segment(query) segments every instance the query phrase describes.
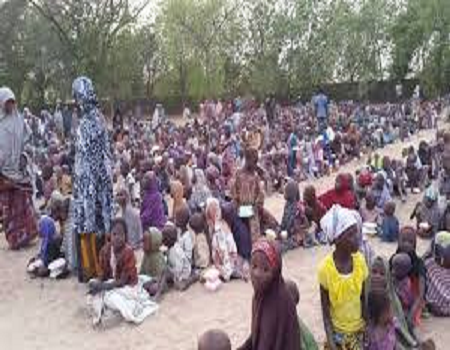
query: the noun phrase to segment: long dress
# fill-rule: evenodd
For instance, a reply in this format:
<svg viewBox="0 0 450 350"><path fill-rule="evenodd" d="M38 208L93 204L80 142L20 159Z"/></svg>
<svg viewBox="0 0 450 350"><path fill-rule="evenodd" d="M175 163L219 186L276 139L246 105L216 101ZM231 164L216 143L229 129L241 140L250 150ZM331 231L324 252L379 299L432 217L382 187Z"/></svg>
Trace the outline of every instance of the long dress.
<svg viewBox="0 0 450 350"><path fill-rule="evenodd" d="M231 190L232 197L239 212L239 207L244 206L251 206L253 209L253 216L244 220L249 228L252 237L252 241L256 241L261 235L261 230L259 210L264 204L264 194L261 185L260 177L255 173L252 174L242 169L236 173L236 177Z"/></svg>
<svg viewBox="0 0 450 350"><path fill-rule="evenodd" d="M83 114L78 127L76 145L76 155L74 173L74 230L79 239L80 260L79 279L85 281L95 277L100 273L100 267L98 261L100 246L105 234L110 232L112 216L112 200L113 192L110 148L109 139L103 118L97 108L97 102L91 81L85 77L76 79L73 85L73 90L77 101L81 106Z"/></svg>
<svg viewBox="0 0 450 350"><path fill-rule="evenodd" d="M15 101L15 97L11 90L7 88L0 88L0 210L3 216L3 226L5 231L8 244L11 249L16 250L26 246L37 236L37 226L36 215L33 204L33 187L30 177L20 170L20 158L23 154L25 144L28 138L29 132L23 118L15 108L11 114L6 114L5 107L6 102L10 100Z"/></svg>

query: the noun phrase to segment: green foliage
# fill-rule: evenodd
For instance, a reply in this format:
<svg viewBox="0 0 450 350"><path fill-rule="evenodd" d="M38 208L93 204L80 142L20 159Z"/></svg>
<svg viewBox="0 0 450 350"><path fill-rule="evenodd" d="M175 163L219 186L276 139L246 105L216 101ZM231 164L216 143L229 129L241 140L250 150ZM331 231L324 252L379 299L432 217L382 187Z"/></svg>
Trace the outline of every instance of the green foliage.
<svg viewBox="0 0 450 350"><path fill-rule="evenodd" d="M36 106L70 98L70 83L75 76L85 74L94 80L101 97L113 100L142 98L195 103L204 98L252 94L260 99L271 93L286 97L306 96L321 84L342 81L356 81L367 82L389 78L420 77L429 94L439 94L448 91L450 79L450 7L447 0L168 0L161 1L93 0L4 0L0 5L0 83L11 86L24 101ZM148 6L154 11L151 22L143 19L142 10Z"/></svg>

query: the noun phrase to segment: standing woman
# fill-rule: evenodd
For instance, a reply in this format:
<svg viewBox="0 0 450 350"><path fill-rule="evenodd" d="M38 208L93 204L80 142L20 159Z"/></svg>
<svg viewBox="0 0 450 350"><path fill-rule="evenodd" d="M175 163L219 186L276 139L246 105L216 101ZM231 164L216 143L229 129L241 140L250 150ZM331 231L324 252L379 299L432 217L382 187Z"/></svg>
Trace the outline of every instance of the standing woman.
<svg viewBox="0 0 450 350"><path fill-rule="evenodd" d="M260 216L259 214L264 205L264 193L261 184L261 180L257 172L258 152L255 148L250 148L245 151L245 166L237 171L234 183L231 189L231 194L237 209L239 216L247 226L251 234L252 240L254 242L260 237L261 233L260 226L261 228Z"/></svg>
<svg viewBox="0 0 450 350"><path fill-rule="evenodd" d="M23 118L18 112L14 93L8 88L4 87L0 89L0 206L0 210L3 215L3 224L6 234L6 238L10 249L15 250L22 248L30 243L37 235L37 225L33 203L33 185L30 176L27 175L26 166L26 157L21 156L28 137L29 133Z"/></svg>
<svg viewBox="0 0 450 350"><path fill-rule="evenodd" d="M112 180L110 146L105 122L97 106L97 99L91 80L85 77L78 77L72 85L74 99L80 110L80 119L77 132L76 149L76 156L74 174L74 228L79 244L80 255L79 281L86 281L99 275L100 269L98 258L98 253L104 240L105 234L110 232L112 216Z"/></svg>

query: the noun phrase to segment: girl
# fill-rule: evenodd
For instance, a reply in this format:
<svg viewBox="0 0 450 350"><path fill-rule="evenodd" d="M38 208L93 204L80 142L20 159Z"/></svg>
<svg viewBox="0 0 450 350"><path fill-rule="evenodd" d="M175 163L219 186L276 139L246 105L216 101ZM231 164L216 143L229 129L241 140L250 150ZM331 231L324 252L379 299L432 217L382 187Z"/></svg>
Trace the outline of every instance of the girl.
<svg viewBox="0 0 450 350"><path fill-rule="evenodd" d="M142 197L143 199L140 212L140 217L143 230L147 230L152 227L155 227L161 230L164 226L167 220L164 206L163 197L158 187L158 179L154 172L147 172L144 176L142 182ZM175 199L174 204L175 206Z"/></svg>
<svg viewBox="0 0 450 350"><path fill-rule="evenodd" d="M337 204L343 207L350 209L356 209L357 203L356 197L352 190L350 178L349 174L340 174L336 177L335 184L335 188L327 192L319 197L319 199L327 209L330 209L333 205Z"/></svg>
<svg viewBox="0 0 450 350"><path fill-rule="evenodd" d="M417 233L420 237L424 239L428 239L433 238L436 233L438 232L441 219L441 212L439 207L438 198L438 193L433 187L429 187L425 192L424 198L421 202L417 204L415 209L410 218L412 219L416 218Z"/></svg>
<svg viewBox="0 0 450 350"><path fill-rule="evenodd" d="M192 212L201 211L205 206L208 198L212 197L211 192L208 187L206 178L202 169L196 169L194 172L194 184L191 196L189 202L189 206Z"/></svg>
<svg viewBox="0 0 450 350"><path fill-rule="evenodd" d="M253 285L254 291L252 306L252 312L251 333L249 337L242 346L237 349L241 350L296 350L301 349L301 333L295 305L282 276L282 260L279 248L274 241L269 241L265 239L260 239L254 243L251 256L251 280Z"/></svg>
<svg viewBox="0 0 450 350"><path fill-rule="evenodd" d="M420 323L420 318L424 304L425 292L426 270L423 260L418 256L416 252L417 238L415 229L409 226L401 228L398 241L398 247L396 253L407 253L411 259L412 267L408 274L411 282L411 290L414 300L409 313L406 315L408 323L411 325L413 334L415 333L415 329ZM392 257L390 263L392 271Z"/></svg>
<svg viewBox="0 0 450 350"><path fill-rule="evenodd" d="M244 278L244 275L242 271L242 264L237 253L237 248L231 233L222 227L222 221L220 205L217 199L211 198L207 200L206 213L206 219L212 238L212 261L214 265L219 272L221 277L224 281L228 281L233 277L240 278Z"/></svg>
<svg viewBox="0 0 450 350"><path fill-rule="evenodd" d="M139 213L132 205L129 192L126 188L122 188L118 191L116 200L120 208L120 212L118 216L123 218L127 224L128 232L128 242L133 249L137 249L142 246L143 232L140 218Z"/></svg>
<svg viewBox="0 0 450 350"><path fill-rule="evenodd" d="M50 274L49 266L53 261L61 257L61 240L57 232L54 219L49 216L44 216L40 219L38 227L41 239L42 239L39 252L37 256L31 260L28 266L28 272L37 277L46 277Z"/></svg>
<svg viewBox="0 0 450 350"><path fill-rule="evenodd" d="M365 285L368 275L368 269L363 255L358 250L359 222L356 212L334 205L321 221L321 225L330 243L335 245L335 250L322 261L319 268L319 278L323 316L328 345L329 349L362 349L362 341L365 324L365 309L361 300L364 295Z"/></svg>
<svg viewBox="0 0 450 350"><path fill-rule="evenodd" d="M182 207L185 205L186 201L184 197L184 188L181 182L177 181L175 181L171 183L171 194L173 201L172 214L171 212L172 217L174 217L176 212Z"/></svg>
<svg viewBox="0 0 450 350"><path fill-rule="evenodd" d="M375 289L380 290L387 290L389 300L395 324L396 338L396 349L402 350L411 349L418 349L418 343L410 332L406 318L400 301L395 291L388 263L381 257L376 257L371 266L369 283L367 287L368 291ZM370 309L370 301L366 297L366 307Z"/></svg>
<svg viewBox="0 0 450 350"><path fill-rule="evenodd" d="M195 213L190 219L189 224L190 229L194 232L195 236L194 255L194 264L195 268L201 270L205 269L209 266L211 254L210 249L210 244L205 233L205 224L203 215L199 213Z"/></svg>
<svg viewBox="0 0 450 350"><path fill-rule="evenodd" d="M149 276L158 281L161 277L165 269L165 261L164 256L160 249L162 245L162 233L156 228L152 228L144 233L144 256L142 261L140 270L140 274Z"/></svg>
<svg viewBox="0 0 450 350"><path fill-rule="evenodd" d="M288 241L287 245L290 250L303 244L308 246L313 242L306 242L306 235L309 224L304 212L303 207L300 206L300 195L298 185L294 180L290 180L285 188L285 198L286 202L285 204L281 226L281 231L287 232Z"/></svg>
<svg viewBox="0 0 450 350"><path fill-rule="evenodd" d="M138 280L136 265L136 261L133 250L127 243L127 229L126 222L119 218L112 221L111 241L104 246L100 253L100 260L101 270L100 279L91 280L88 285L89 293L93 296L90 300L90 305L93 312L93 325L101 324L103 315L106 310L118 311L126 321L138 324L143 322L145 318L157 311L157 305L150 300L148 294L142 287Z"/></svg>

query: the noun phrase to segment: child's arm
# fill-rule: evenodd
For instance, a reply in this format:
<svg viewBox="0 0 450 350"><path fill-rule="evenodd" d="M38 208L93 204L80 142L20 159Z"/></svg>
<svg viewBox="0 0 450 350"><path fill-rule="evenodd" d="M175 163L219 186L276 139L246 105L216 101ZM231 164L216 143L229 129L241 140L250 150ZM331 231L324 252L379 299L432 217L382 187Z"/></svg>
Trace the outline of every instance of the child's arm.
<svg viewBox="0 0 450 350"><path fill-rule="evenodd" d="M322 309L324 326L327 338L327 340L330 350L337 350L337 347L334 341L332 323L331 321L330 304L329 294L327 290L325 290L321 285L320 290L321 303Z"/></svg>
<svg viewBox="0 0 450 350"><path fill-rule="evenodd" d="M408 319L413 327L415 322L414 318L418 313L420 309L423 305L425 296L425 277L421 275L419 277L419 295L414 302L414 303L408 315Z"/></svg>

